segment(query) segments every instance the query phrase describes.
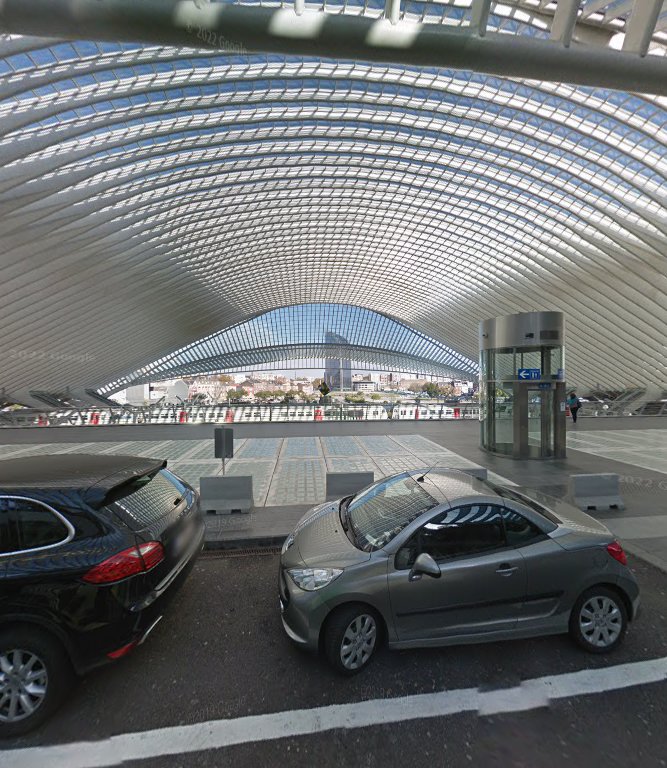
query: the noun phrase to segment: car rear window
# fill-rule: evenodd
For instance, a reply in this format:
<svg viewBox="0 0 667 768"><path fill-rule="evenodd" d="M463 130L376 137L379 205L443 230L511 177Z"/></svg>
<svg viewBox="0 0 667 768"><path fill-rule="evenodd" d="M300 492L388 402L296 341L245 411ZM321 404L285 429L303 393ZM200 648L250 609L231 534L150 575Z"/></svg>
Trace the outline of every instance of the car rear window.
<svg viewBox="0 0 667 768"><path fill-rule="evenodd" d="M494 490L501 496L520 503L528 507L540 515L556 525L559 525L561 521L557 518L546 508L534 500L528 497L514 491L507 487L501 486L493 486Z"/></svg>
<svg viewBox="0 0 667 768"><path fill-rule="evenodd" d="M121 509L128 524L136 530L142 529L170 514L182 500L185 492L185 487L170 473L165 470L161 470L154 474L141 477L116 489L107 500L107 504L112 503Z"/></svg>

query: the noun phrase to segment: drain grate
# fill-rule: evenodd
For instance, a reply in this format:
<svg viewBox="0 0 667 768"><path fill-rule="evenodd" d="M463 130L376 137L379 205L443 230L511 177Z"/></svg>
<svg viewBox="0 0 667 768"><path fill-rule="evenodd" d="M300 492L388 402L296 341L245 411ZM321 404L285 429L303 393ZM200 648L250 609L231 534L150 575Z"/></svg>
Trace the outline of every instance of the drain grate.
<svg viewBox="0 0 667 768"><path fill-rule="evenodd" d="M201 557L207 559L239 557L262 555L275 555L280 554L280 547L255 547L253 548L237 548L206 550L202 553Z"/></svg>

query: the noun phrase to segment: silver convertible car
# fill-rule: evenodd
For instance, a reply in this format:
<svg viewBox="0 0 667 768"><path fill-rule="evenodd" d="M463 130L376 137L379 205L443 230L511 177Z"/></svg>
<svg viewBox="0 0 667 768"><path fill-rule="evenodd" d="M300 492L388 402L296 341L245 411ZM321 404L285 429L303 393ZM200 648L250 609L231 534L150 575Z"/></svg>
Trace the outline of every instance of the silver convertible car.
<svg viewBox="0 0 667 768"><path fill-rule="evenodd" d="M381 480L355 495L315 507L303 518L282 546L280 574L280 603L285 631L295 643L313 650L321 649L333 666L343 674L355 674L367 665L383 640L393 649L473 643L568 632L584 649L597 653L610 651L620 643L639 606L639 590L620 545L605 526L572 506L535 492L492 485L460 471L437 469L404 472Z"/></svg>

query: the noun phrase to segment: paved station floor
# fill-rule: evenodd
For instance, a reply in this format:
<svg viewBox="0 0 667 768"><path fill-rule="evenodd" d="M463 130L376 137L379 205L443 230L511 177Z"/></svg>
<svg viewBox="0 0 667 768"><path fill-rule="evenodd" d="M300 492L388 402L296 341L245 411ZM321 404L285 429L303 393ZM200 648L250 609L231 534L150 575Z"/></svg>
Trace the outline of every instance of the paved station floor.
<svg viewBox="0 0 667 768"><path fill-rule="evenodd" d="M402 435L358 435L297 437L245 438L234 440L234 458L226 462L226 475L249 475L253 477L253 490L256 507L319 503L325 499L325 480L327 472L372 471L376 479L407 469L438 465L459 468L479 466L441 445L419 434ZM183 441L174 440L158 441L92 442L77 444L58 443L27 446L0 445L0 458L57 453L87 453L145 455L168 459L168 467L199 489L200 477L223 474L221 460L212 458L213 448L211 439Z"/></svg>
<svg viewBox="0 0 667 768"><path fill-rule="evenodd" d="M396 652L382 649L372 664L356 678L341 678L320 659L295 648L283 633L278 608L276 554L244 555L229 552L202 556L149 640L125 659L91 674L78 685L62 710L35 734L3 744L0 763L8 768L95 768L122 764L131 768L197 768L277 766L409 766L416 768L479 766L483 768L654 767L667 765L667 575L636 559L630 560L643 592L643 612L627 634L624 644L609 656L588 655L563 636L487 644Z"/></svg>
<svg viewBox="0 0 667 768"><path fill-rule="evenodd" d="M648 419L582 419L575 425L568 421L568 459L563 461L517 461L487 454L479 448L479 425L476 421L260 424L235 426L235 458L227 462L228 475L252 475L256 509L249 515L207 516L207 541L224 545L277 542L286 536L309 507L324 500L326 471L373 471L376 479L402 469L436 465L460 468L486 466L493 481L536 488L560 498L567 498L569 474L581 472L617 472L621 477L621 491L627 507L624 511L595 512L634 553L667 570L667 419ZM147 455L167 458L172 469L198 488L200 476L220 474L221 462L213 457L212 427L151 427L24 430L17 435L34 441L0 443L0 458L60 452ZM141 440L109 440L116 435L146 437ZM59 442L34 442L55 435ZM12 430L0 431L0 442L4 435L18 434Z"/></svg>
<svg viewBox="0 0 667 768"><path fill-rule="evenodd" d="M570 431L567 436L567 445L568 449L586 452L604 458L615 460L638 468L652 470L667 474L667 430L645 429L601 430ZM663 487L667 493L667 481Z"/></svg>

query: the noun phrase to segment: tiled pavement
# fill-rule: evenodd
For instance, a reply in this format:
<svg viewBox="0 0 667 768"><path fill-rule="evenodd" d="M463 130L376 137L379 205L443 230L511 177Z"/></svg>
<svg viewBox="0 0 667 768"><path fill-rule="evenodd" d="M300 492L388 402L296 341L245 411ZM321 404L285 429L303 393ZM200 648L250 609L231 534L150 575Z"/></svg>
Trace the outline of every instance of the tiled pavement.
<svg viewBox="0 0 667 768"><path fill-rule="evenodd" d="M580 432L570 431L567 436L567 446L572 449L619 461L640 468L661 472L667 474L667 430L659 430L651 429L645 430L637 429L635 430L616 430L594 431L589 430Z"/></svg>
<svg viewBox="0 0 667 768"><path fill-rule="evenodd" d="M257 438L235 440L235 457L226 463L226 473L232 475L252 475L256 507L273 506L311 505L324 500L326 472L373 471L376 479L400 470L425 466L473 467L478 465L419 435L376 436ZM199 477L221 474L221 462L213 457L213 440L166 441L139 441L19 446L0 446L0 457L7 458L48 453L112 453L161 457L168 458L169 467L191 484L199 488Z"/></svg>
<svg viewBox="0 0 667 768"><path fill-rule="evenodd" d="M271 535L284 533L306 508L324 499L326 472L373 471L376 479L401 469L437 465L463 468L484 465L492 467L488 477L499 482L511 482L508 478L562 497L566 492L568 475L578 471L589 472L612 471L621 474L621 489L627 508L622 512L598 512L594 513L638 554L667 570L667 429L578 429L568 429L569 459L564 463L532 463L520 465L510 460L497 460L479 451L474 430L454 434L431 430L432 440L421 434L332 435L235 439L235 458L227 462L227 474L253 476L256 509L252 529ZM0 445L0 458L51 453L122 453L163 457L169 459L169 466L193 485L198 486L200 477L221 473L221 462L213 457L213 440L159 440L9 445ZM247 516L242 528L249 529L251 516ZM234 529L224 520L220 528Z"/></svg>
<svg viewBox="0 0 667 768"><path fill-rule="evenodd" d="M578 432L573 429L568 433L567 445L569 449L583 452L626 465L620 473L621 493L628 509L619 513L614 511L595 513L622 541L631 542L630 549L654 564L667 570L667 430L646 429L590 431ZM640 470L650 470L650 475Z"/></svg>

